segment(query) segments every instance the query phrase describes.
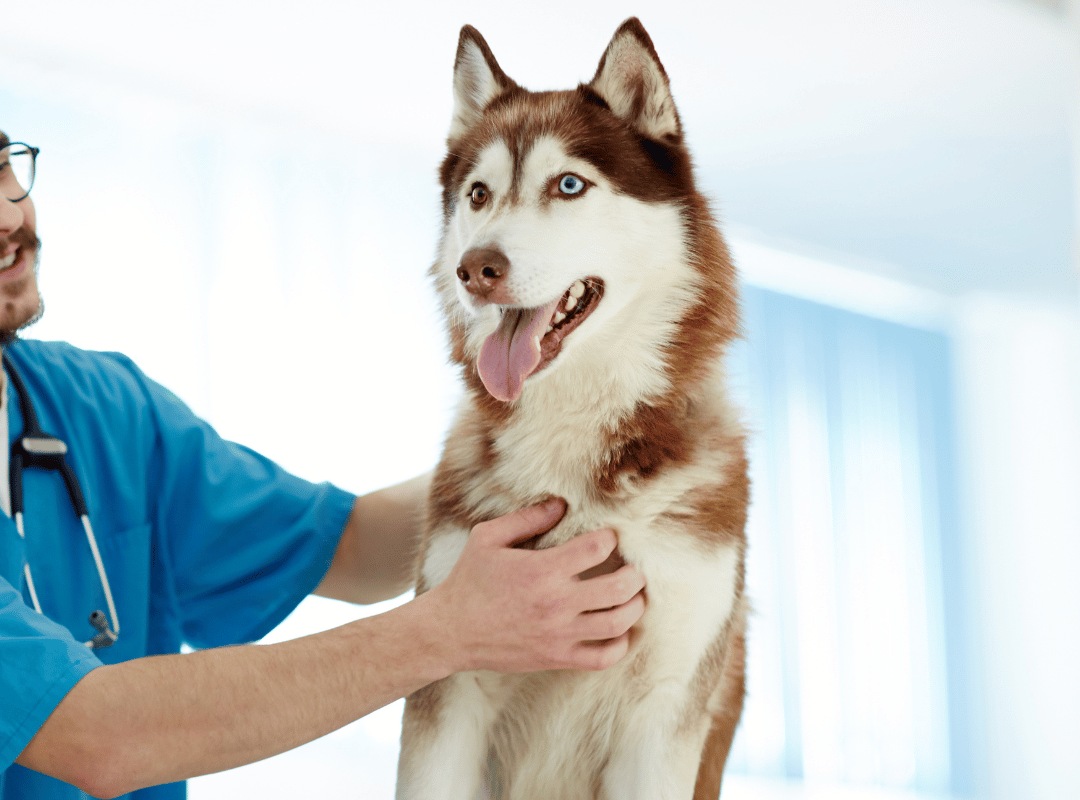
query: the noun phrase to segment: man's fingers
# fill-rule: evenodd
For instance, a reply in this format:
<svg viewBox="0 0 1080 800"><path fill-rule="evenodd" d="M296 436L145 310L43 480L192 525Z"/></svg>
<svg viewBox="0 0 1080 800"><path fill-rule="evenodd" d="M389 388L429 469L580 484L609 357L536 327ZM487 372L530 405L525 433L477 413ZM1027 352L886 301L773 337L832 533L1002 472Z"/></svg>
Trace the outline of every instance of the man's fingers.
<svg viewBox="0 0 1080 800"><path fill-rule="evenodd" d="M612 529L601 529L582 534L565 543L546 551L549 556L558 560L560 571L566 574L577 575L604 562L617 547L617 537Z"/></svg>
<svg viewBox="0 0 1080 800"><path fill-rule="evenodd" d="M625 633L620 636L608 640L583 642L574 650L570 657L570 663L566 665L568 668L595 671L607 669L626 655L628 651L630 642L629 633Z"/></svg>
<svg viewBox="0 0 1080 800"><path fill-rule="evenodd" d="M507 515L476 525L474 531L494 546L509 547L539 535L553 528L562 517L566 509L566 502L560 498L553 498L543 503L526 507Z"/></svg>
<svg viewBox="0 0 1080 800"><path fill-rule="evenodd" d="M619 637L626 633L643 615L645 607L644 595L639 592L628 601L618 606L601 611L590 612L579 615L575 631L580 640L607 640Z"/></svg>
<svg viewBox="0 0 1080 800"><path fill-rule="evenodd" d="M624 565L614 572L581 582L578 591L582 601L582 606L587 612L619 606L627 602L640 592L645 586L644 578L632 565Z"/></svg>

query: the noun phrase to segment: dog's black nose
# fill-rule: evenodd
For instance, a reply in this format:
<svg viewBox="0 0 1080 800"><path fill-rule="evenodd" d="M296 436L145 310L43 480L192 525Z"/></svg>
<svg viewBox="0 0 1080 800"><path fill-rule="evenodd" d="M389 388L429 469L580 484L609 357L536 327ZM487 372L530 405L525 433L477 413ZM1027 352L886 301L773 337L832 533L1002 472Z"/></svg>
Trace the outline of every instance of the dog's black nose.
<svg viewBox="0 0 1080 800"><path fill-rule="evenodd" d="M462 282L468 292L482 298L486 298L493 293L510 270L510 261L500 250L493 248L477 248L468 251L463 255L456 271L457 276Z"/></svg>

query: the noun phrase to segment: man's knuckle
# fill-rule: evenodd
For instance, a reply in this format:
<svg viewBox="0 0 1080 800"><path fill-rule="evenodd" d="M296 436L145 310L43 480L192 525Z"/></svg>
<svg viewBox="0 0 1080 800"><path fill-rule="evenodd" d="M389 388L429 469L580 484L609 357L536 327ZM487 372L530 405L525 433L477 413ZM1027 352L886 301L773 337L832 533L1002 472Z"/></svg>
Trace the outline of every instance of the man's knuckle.
<svg viewBox="0 0 1080 800"><path fill-rule="evenodd" d="M589 536L582 539L582 543L581 546L585 554L591 557L598 555L601 551L601 545L594 536Z"/></svg>

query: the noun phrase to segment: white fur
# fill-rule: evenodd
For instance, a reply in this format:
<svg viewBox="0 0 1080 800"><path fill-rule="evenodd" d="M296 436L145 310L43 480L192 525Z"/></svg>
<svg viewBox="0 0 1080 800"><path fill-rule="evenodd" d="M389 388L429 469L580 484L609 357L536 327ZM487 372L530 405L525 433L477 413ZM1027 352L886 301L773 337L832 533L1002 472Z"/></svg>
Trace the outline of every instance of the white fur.
<svg viewBox="0 0 1080 800"><path fill-rule="evenodd" d="M445 680L448 701L441 718L445 722L433 731L434 735L426 744L430 752L439 754L439 758L426 758L418 761L415 769L401 771L396 793L398 800L421 798L425 800L472 800L481 786L483 765L486 758L488 733L498 710L488 700L474 676L459 673Z"/></svg>
<svg viewBox="0 0 1080 800"><path fill-rule="evenodd" d="M422 575L427 586L434 587L443 581L449 574L464 548L468 537L468 531L456 526L445 526L434 532L430 537L428 547L424 554L422 565Z"/></svg>
<svg viewBox="0 0 1080 800"><path fill-rule="evenodd" d="M711 451L699 462L668 472L651 483L648 490L631 496L617 512L588 498L572 480L574 451L524 435L520 441L504 445L515 454L529 452L551 468L535 467L533 457L500 459L500 468L475 484L470 498L493 516L516 508L540 480L543 492L561 491L571 504L565 519L546 537L545 545L566 541L583 531L609 524L618 531L620 553L643 572L650 593L646 613L637 627L635 653L646 654L645 668L634 674L634 654L603 673L543 673L533 676L463 675L446 685L445 723L423 750L424 775L443 777L414 786L415 776L402 783L401 800L428 798L471 800L483 773L489 739L497 737L499 727L527 725L531 744L526 750L509 747L516 760L503 764L503 782L509 785L508 800L587 800L592 773L602 770L606 800L684 800L691 795L709 718L688 709L695 669L736 609L738 570L741 554L734 545L707 545L661 516L682 510L678 500L694 487L714 479L727 465L727 455ZM424 559L423 576L432 587L446 577L465 544L467 530L446 524L434 530ZM542 704L524 707L521 697L544 696ZM730 413L718 402L717 414Z"/></svg>
<svg viewBox="0 0 1080 800"><path fill-rule="evenodd" d="M598 754L611 759L603 776L610 800L684 800L690 796L709 719L702 715L688 727L690 691L697 664L733 611L740 554L730 545L704 551L688 537L653 523L634 522L630 517L662 508L664 495L691 479L694 468L653 497L643 497L621 517L605 519L619 531L621 553L645 574L650 598L645 616L639 624L635 652L648 654L647 667L635 675L632 655L604 673L543 673L536 676L502 676L489 673L461 674L443 687L448 699L443 724L427 746L422 775L413 774L398 788L401 800L416 798L471 800L480 782L492 727L498 718L514 722L527 713L531 747L512 763L504 765L504 780L512 785L511 798L586 798L592 795L579 792L589 772L600 764L582 764L582 738L596 738L597 709L608 707L604 727L616 734ZM434 584L449 572L448 556L463 549L465 530L446 528L434 539L424 563L424 577ZM571 510L558 539L570 538L567 532L595 527L595 518ZM545 703L524 708L521 698L533 696L544 691ZM711 598L713 602L702 607L699 598Z"/></svg>

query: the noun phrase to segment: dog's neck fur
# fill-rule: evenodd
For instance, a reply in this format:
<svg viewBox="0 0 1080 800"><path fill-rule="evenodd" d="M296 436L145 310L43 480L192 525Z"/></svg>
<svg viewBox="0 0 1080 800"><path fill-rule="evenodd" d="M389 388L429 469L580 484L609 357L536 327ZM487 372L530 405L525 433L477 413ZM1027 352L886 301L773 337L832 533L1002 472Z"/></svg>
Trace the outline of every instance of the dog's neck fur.
<svg viewBox="0 0 1080 800"><path fill-rule="evenodd" d="M568 354L574 363L563 363L551 374L529 379L519 400L505 404L488 395L471 364L462 365L468 387L466 399L477 419L477 436L487 440L493 474L518 496L561 496L571 502L612 500L628 493L665 466L686 460L692 443L717 413L715 379L719 364L699 375L674 378L660 348L634 349L613 362L611 350L599 345ZM583 464L594 479L583 482Z"/></svg>

